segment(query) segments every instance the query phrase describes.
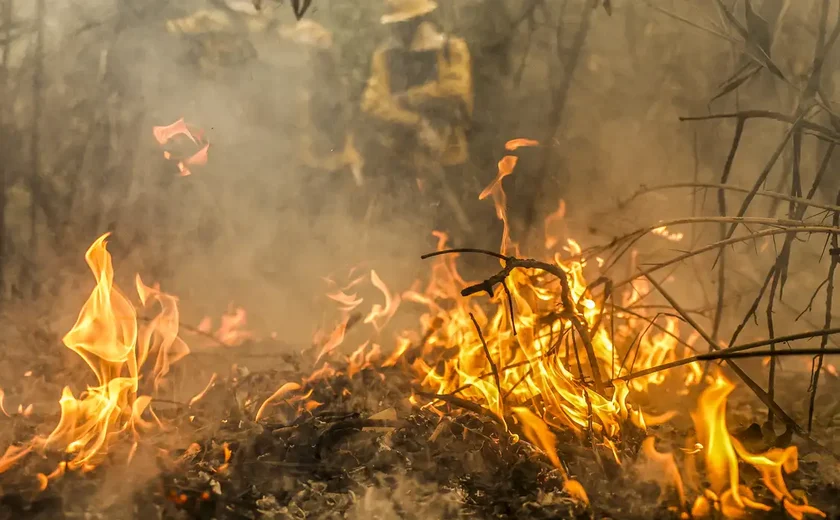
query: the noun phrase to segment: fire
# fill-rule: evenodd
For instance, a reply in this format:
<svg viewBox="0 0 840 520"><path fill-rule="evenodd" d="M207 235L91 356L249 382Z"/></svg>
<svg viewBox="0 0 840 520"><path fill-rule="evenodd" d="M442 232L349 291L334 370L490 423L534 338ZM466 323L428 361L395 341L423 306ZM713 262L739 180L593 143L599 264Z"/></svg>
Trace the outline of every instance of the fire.
<svg viewBox="0 0 840 520"><path fill-rule="evenodd" d="M788 514L795 519L800 519L809 514L825 517L824 513L806 503L801 504L789 491L784 481L783 473L790 473L796 470L798 453L795 445L784 449L774 448L762 454L750 454L740 442L729 434L726 423L726 404L728 396L735 386L722 376L718 376L712 385L707 388L700 397L698 409L692 416L698 433L700 443L706 447L703 451L706 475L710 485L708 492L696 500L692 511L695 517L710 516L715 508L728 517L741 517L747 515L749 509L769 511L771 506L755 501L752 492L739 482L739 459L755 467L761 473L764 484L783 505Z"/></svg>
<svg viewBox="0 0 840 520"><path fill-rule="evenodd" d="M204 139L203 132L199 130L191 130L188 126L183 118L182 118L169 125L153 127L153 134L157 142L162 146L178 136L183 135L195 145L201 148L185 158L177 160L177 166L181 176L189 176L192 172L188 167L198 165L203 165L207 164L210 143ZM168 160L174 159L171 151L165 150L163 153L164 158Z"/></svg>
<svg viewBox="0 0 840 520"><path fill-rule="evenodd" d="M95 241L87 251L85 258L96 280L96 285L82 308L75 324L63 339L65 346L78 354L93 372L98 384L89 387L76 398L69 387L64 387L59 403L61 415L57 426L45 437L37 436L24 447L10 447L0 460L0 471L5 471L30 451L64 450L70 457L52 474L39 477L41 486L68 470L90 470L102 461L115 441L124 434L130 434L136 442L140 432L154 428L159 422L150 408L151 396L162 384L172 365L189 353L188 347L178 336L178 311L176 298L146 285L137 276L136 287L141 303L137 308L114 284L114 271L111 257L107 250L105 234ZM150 380L151 388L143 388L140 383L142 369L150 359L155 359ZM141 327L137 311L155 307L159 307L158 313Z"/></svg>
<svg viewBox="0 0 840 520"><path fill-rule="evenodd" d="M463 279L456 268L457 253L436 255L425 289L417 284L400 296L402 301L420 305L424 312L420 319L424 336L409 332L398 334L395 349L378 364L383 368L401 366L414 372L417 384L430 394L453 396L478 404L507 428L515 428L543 452L564 479L566 492L584 503L588 500L581 484L569 476L556 451L556 430L570 430L591 444L608 447L617 463L622 461L614 447L628 421L643 429L667 422L680 413L676 409L650 416L627 402L631 392L646 393L665 384L669 378L686 386L676 393L686 396L691 385L709 384L693 417L699 437L687 439L686 447L670 453L656 451L653 436L643 443L642 452L662 489L672 489L683 512L692 493L696 497L690 512L696 517L713 515L715 511L729 517L747 516L749 510L769 510L772 506L759 502L739 480L739 462L751 464L762 474L765 485L793 518L822 512L794 498L786 486L781 473L796 470L797 448L775 449L759 455L749 453L726 429L725 401L733 386L721 376L710 378L696 362L668 372L657 372L622 383L620 376L675 361L688 354L698 334L681 339L678 319L664 314L652 316L631 310L653 289L646 280L635 280L626 292L608 297L592 295L585 274L590 267L582 246L567 237L562 252L554 254L552 266L565 275L567 287L553 275L537 268L506 269L504 278L497 280L489 301L461 296L463 290L477 285ZM480 198L492 197L497 216L504 226L500 249L503 268L509 251L519 250L509 233L503 179L512 174L519 158L509 154L500 161L497 178L480 194ZM341 305L342 322L319 336L320 359L331 355L345 340L350 310L358 308L364 300L346 286L327 295ZM384 297L385 305L376 304L365 319L379 336L401 300L372 272L371 280ZM379 354L379 345L367 340L347 356L348 377L370 367ZM259 407L258 421L269 403L307 386L306 378L302 385L287 383ZM562 240L548 232L548 225L563 218L566 206L562 203L546 222L546 247L551 249ZM445 417L440 401L423 402L412 394L410 403ZM683 236L660 227L654 233L675 242ZM509 142L507 150L537 144L526 139ZM438 251L446 252L447 235L437 231ZM702 470L711 486L697 493ZM322 371L336 372L326 363L312 378ZM677 460L685 461L684 479ZM701 458L704 463L698 470L693 463ZM605 262L595 256L598 268Z"/></svg>
<svg viewBox="0 0 840 520"><path fill-rule="evenodd" d="M209 316L205 316L201 321L196 329L200 332L215 339L219 344L230 347L239 346L254 337L254 333L247 329L247 313L244 308L231 306L226 313L221 316L219 327L213 332L213 319Z"/></svg>

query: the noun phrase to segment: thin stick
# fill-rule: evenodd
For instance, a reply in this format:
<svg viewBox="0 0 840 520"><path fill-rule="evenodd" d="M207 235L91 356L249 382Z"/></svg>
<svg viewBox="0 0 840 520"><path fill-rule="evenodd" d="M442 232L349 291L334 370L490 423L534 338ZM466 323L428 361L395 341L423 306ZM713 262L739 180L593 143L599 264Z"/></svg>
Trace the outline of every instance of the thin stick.
<svg viewBox="0 0 840 520"><path fill-rule="evenodd" d="M776 112L764 110L747 110L731 113L712 114L703 116L680 117L679 121L703 121L721 119L751 119L755 118L764 119L770 119L791 124L797 123L797 117L790 116ZM804 129L809 130L815 133L815 137L831 142L840 144L840 134L824 126L803 119L799 124Z"/></svg>
<svg viewBox="0 0 840 520"><path fill-rule="evenodd" d="M737 243L775 235L790 233L790 229L768 229L755 232L747 236L739 237L732 237L726 240L713 243L695 250L689 251L672 259L653 266L647 269L640 271L638 274L616 283L614 283L614 288L626 285L641 277L643 277L680 262L692 257L730 245ZM840 228L835 228L827 226L805 226L796 229L796 233L817 233L840 234Z"/></svg>
<svg viewBox="0 0 840 520"><path fill-rule="evenodd" d="M717 294L716 307L711 335L714 340L717 341L722 320L725 297L726 277L726 248L721 248L719 257ZM745 125L746 119L742 118L738 118L735 132L729 152L724 167L721 177L721 184L725 186L729 179L734 161L741 139ZM718 202L719 216L723 217L727 214L725 192L723 189L718 189ZM726 225L722 222L720 225L719 240L726 240Z"/></svg>
<svg viewBox="0 0 840 520"><path fill-rule="evenodd" d="M774 320L773 317L773 307L776 292L780 278L780 268L778 260L774 269L772 267L772 278L766 311L766 315L768 334L770 341L770 352L775 353L776 348ZM775 377L776 367L775 356L771 356L770 361L768 379L768 396L773 401L775 394ZM772 428L774 421L774 411L768 408L768 415L767 424ZM779 258L783 257L780 253Z"/></svg>
<svg viewBox="0 0 840 520"><path fill-rule="evenodd" d="M709 353L704 353L667 363L615 378L614 381L627 381L659 372L681 367L699 361L708 360L710 355L715 356L725 353L731 354L750 350L770 345L774 341L778 343L782 343L818 337L828 337L836 334L840 334L840 328L833 328L824 330L812 331L785 336L780 336L773 340L762 340L735 346ZM715 357L711 359L722 359L719 357ZM777 351L777 353L785 352L787 351Z"/></svg>
<svg viewBox="0 0 840 520"><path fill-rule="evenodd" d="M513 335L517 337L517 331L515 321L514 307L513 302L512 295L506 283L507 282L502 282L502 286L506 294L508 302L509 309L509 314L512 331Z"/></svg>
<svg viewBox="0 0 840 520"><path fill-rule="evenodd" d="M825 335L821 341L820 350L815 361L810 392L809 407L808 430L810 432L812 428L816 396L818 388L819 380L824 360L824 356L828 349L827 346L828 339ZM832 254L827 279L827 288L825 318L824 327L829 328L832 322L833 292L834 290L834 277L839 258L837 254ZM840 212L835 212L833 218L833 223L840 226ZM836 250L838 247L838 239L835 234L832 238L832 248ZM840 190L837 195L837 200L840 204Z"/></svg>
<svg viewBox="0 0 840 520"><path fill-rule="evenodd" d="M487 344L480 327L472 312L470 313L470 317L474 325L480 339L484 352L489 363L493 374L499 397L499 413L502 417L504 415L503 410L504 410L503 395L498 368L493 360Z"/></svg>
<svg viewBox="0 0 840 520"><path fill-rule="evenodd" d="M622 208L637 198L643 195L663 190L689 188L702 189L714 189L747 193L751 191L749 188L728 184L693 182L687 183L674 183L643 187L635 192L628 198L618 203L618 207ZM810 198L794 197L787 194L764 190L760 190L756 192L756 196L768 197L791 202L796 202L797 204L831 211L840 210L837 206L821 203ZM824 171L827 166L824 155L823 162L820 167L820 171ZM834 143L829 143L830 150L837 145Z"/></svg>
<svg viewBox="0 0 840 520"><path fill-rule="evenodd" d="M752 201L772 170L788 143L792 136L799 130L801 121L805 114L802 111L783 138L759 175L756 180L753 187L743 200L737 216L742 218L746 213ZM734 234L737 224L733 223L730 227L726 237L729 238Z"/></svg>

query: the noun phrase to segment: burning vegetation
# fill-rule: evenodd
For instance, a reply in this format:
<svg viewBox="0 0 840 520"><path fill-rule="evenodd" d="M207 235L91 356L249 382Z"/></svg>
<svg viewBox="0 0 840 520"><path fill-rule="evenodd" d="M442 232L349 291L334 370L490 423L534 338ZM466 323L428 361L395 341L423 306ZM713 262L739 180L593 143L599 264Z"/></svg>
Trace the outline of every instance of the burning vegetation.
<svg viewBox="0 0 840 520"><path fill-rule="evenodd" d="M620 517L741 518L760 513L794 518L825 517L824 504L810 505L806 493L788 483L797 476L800 454L788 435L748 439L733 433L727 419L727 403L739 377L755 384L725 353L750 352L766 343L720 348L709 343L708 354L697 354L709 336L673 300L648 269L619 285L603 277L590 284L585 277L602 269L607 261L570 240L545 261L523 258L508 229L503 179L513 173L518 157L509 154L500 161L498 177L480 196L492 198L504 231L499 253L476 249L447 249L447 235L437 231L438 251L425 256L432 262L429 280L397 294L375 273L351 272L347 282L325 277L340 319L314 336L312 348L290 357L290 370L259 373L233 366L228 377L214 373L204 388L183 405L164 398L172 393L176 367L189 363L190 348L180 336L178 299L135 278L137 298L134 302L117 288L105 234L95 241L84 256L96 282L73 327L63 338L64 345L82 358L96 380L76 397L69 386L62 391L58 423L50 432L10 446L0 460L0 469L27 500L14 506L32 512L82 482L94 482L106 466L131 469L138 457L154 457L160 474L145 492L143 511L208 518L285 517L367 514L377 509L364 489L414 486L419 500L429 482L457 496L448 506L419 513L396 511L397 516L528 515L537 517L578 516L600 511ZM235 309L224 316L217 331L208 317L191 333L221 346L237 348L258 340L244 330L245 310ZM482 281L465 281L455 264L459 255L482 254L500 261L500 272ZM407 306L421 309L418 325L394 332L391 321ZM672 304L672 312L652 314L638 303L657 290ZM681 237L662 226L642 230L674 242ZM634 490L636 480L656 482L658 495ZM496 493L514 493L517 497L500 511ZM368 282L375 290L369 311L363 312ZM508 150L539 143L520 139L508 142ZM693 429L665 428L689 417ZM608 490L618 483L629 488L624 496ZM561 244L561 237L547 232L547 244ZM546 229L559 220L557 212L546 219ZM729 371L712 360L731 362Z"/></svg>
<svg viewBox="0 0 840 520"><path fill-rule="evenodd" d="M784 37L790 2L740 2L745 22L721 0L713 2L721 23L710 28L652 4L651 11L743 45L737 72L718 86L713 102L763 75L791 90L791 114L756 108L686 118L682 121L721 121L734 129L719 182L700 182L695 134L695 181L642 187L616 204L619 209L664 190L692 189L692 216L662 220L626 233L612 216L590 225L586 238L566 218L587 203L549 194L551 204L540 227L536 201L547 191L542 176L577 142L559 134L564 108L596 12L612 16L613 2L580 1L580 20L563 6L555 27L548 1L522 2L524 11L496 26L511 26L509 33L479 40L437 27L438 1L389 0L376 18L394 31L370 48L366 72L338 72L356 48L315 21L284 25L266 15L277 2L226 0L159 24L193 51L204 82L232 75L241 83L269 38L284 39L312 76L266 93L301 106L301 122L269 157L303 173L302 205L322 206L332 190L361 200L348 214L365 234L404 208L392 192L407 189L415 211L431 221L436 248L421 257L428 269L411 284L393 281L382 262L324 276L318 307L320 323L307 346L292 345L284 329L294 317L260 327L247 312L265 302L247 302L191 324L181 316L199 301L173 289L159 267L125 284L113 262L142 232L119 243L138 206L155 216L153 230L165 230L179 219L166 205L202 202L220 216L193 234L226 235L222 247L236 248L244 225L227 221L210 185L153 204L133 177L126 191L102 197L122 219L85 215L85 205L98 197L99 184L78 201L73 197L79 177L61 176L58 183L72 188L67 200L43 188L41 92L33 96L32 161L28 193L32 208L26 247L36 259L43 228L69 230L73 213L83 214L85 243L102 232L83 255L94 281L76 319L50 354L63 362L24 372L22 386L4 379L0 395L0 518L232 519L277 518L614 518L619 519L838 518L838 374L836 366L835 273L840 260L840 193L831 193L832 154L840 138L840 122L821 74L840 31L840 6L816 0L811 64L782 66L772 39ZM507 91L481 74L509 69L513 35L521 25L533 33L550 27L559 63L550 63L546 107L533 100L545 125L507 142L497 163L473 142L495 147L511 135L474 137L474 127L520 135L490 116ZM102 90L91 98L108 106L84 124L92 128L144 128L165 187L192 187L213 175L214 161L264 131L244 132L237 144L213 133L213 146L193 115L162 126L143 125L144 110L129 122L108 111L127 102ZM825 239L809 270L828 262L827 274L795 321L809 330L783 335L778 311L800 246L814 237ZM747 130L761 121L783 127L781 141L750 187L731 183ZM140 170L139 162L109 155L133 147L105 133L102 157L85 147L78 169L104 166L103 185L118 172ZM732 276L743 249L751 249L750 272L771 259L746 306ZM502 238L490 247L462 247L484 226L468 204L482 204ZM34 83L43 82L45 3L38 1ZM529 35L521 65L511 77L517 97L533 98L523 86L528 53L546 53ZM701 269L711 266L714 291L703 308L686 308L687 292L706 290ZM12 0L6 1L1 73L11 68ZM603 58L592 50L584 63L595 84L621 83L603 73ZM715 191L717 216L700 216L696 193ZM116 83L107 51L97 56L101 80ZM311 0L290 1L295 19L317 9ZM806 137L818 141L818 163L804 162ZM265 186L236 179L220 188L262 191ZM631 35L635 2L621 6ZM819 325L802 318L816 307L825 314ZM461 6L453 2L442 16L458 21ZM517 219L513 201L524 193L529 199ZM259 98L255 112L269 120L267 100ZM647 43L627 41L633 60ZM289 256L295 240L282 236L282 255ZM50 211L45 199L56 199L69 209ZM585 244L606 232L611 237L601 245ZM192 97L177 75L175 92ZM120 7L118 27L134 16ZM769 180L782 169L777 189L768 189ZM73 161L54 159L64 169L75 170ZM62 236L55 249L75 250ZM506 3L485 1L491 14ZM653 30L649 24L636 28L647 39ZM31 274L33 299L42 287ZM468 180L472 167L488 174ZM510 189L524 178L530 190ZM569 18L580 25L566 32Z"/></svg>

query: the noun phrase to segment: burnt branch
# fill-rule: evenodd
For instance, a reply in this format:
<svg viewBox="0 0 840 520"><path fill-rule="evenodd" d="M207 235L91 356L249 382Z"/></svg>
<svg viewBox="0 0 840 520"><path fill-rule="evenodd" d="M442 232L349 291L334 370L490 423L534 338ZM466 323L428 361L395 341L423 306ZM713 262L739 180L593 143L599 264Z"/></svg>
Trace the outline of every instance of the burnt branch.
<svg viewBox="0 0 840 520"><path fill-rule="evenodd" d="M506 256L486 250L467 248L444 250L422 255L421 260L445 254L468 253L483 254L502 259L504 263L504 267L500 272L481 282L465 288L461 291L461 295L465 297L485 291L489 296L493 296L496 285L502 284L514 269L534 269L541 270L550 274L557 278L561 287L561 305L564 311L564 317L568 318L580 336L586 350L594 381L595 390L603 395L603 382L588 327L579 317L571 293L570 285L565 271L559 266L533 259L522 259L512 256Z"/></svg>
<svg viewBox="0 0 840 520"><path fill-rule="evenodd" d="M812 381L810 387L809 412L808 419L808 431L811 431L813 422L814 410L820 375L823 366L824 356L827 352L828 337L824 336L821 341L820 350L813 363L812 376ZM824 328L830 328L832 321L833 295L834 293L834 277L839 259L837 254L831 254L831 258L827 278L826 303ZM838 237L835 235L831 237L832 246L832 250L838 250ZM834 225L840 225L840 212L835 212L833 216L833 221ZM837 201L840 202L840 192L838 192Z"/></svg>
<svg viewBox="0 0 840 520"><path fill-rule="evenodd" d="M499 396L499 404L500 412L503 413L503 401L502 399L503 393L500 380L499 372L496 364L493 359L480 327L473 313L470 313L470 317L474 325L482 345L484 352L492 371Z"/></svg>

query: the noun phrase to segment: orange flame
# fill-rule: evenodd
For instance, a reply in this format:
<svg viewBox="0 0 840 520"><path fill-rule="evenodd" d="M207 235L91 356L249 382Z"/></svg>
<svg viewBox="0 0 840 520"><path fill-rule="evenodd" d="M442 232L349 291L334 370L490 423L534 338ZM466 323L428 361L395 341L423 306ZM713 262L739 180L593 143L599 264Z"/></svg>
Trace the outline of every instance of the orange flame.
<svg viewBox="0 0 840 520"><path fill-rule="evenodd" d="M153 127L153 135L158 143L162 146L166 145L169 141L181 135L185 136L196 145L201 146L200 149L185 159L176 161L181 176L188 176L192 173L188 166L203 165L207 164L210 143L204 140L203 134L200 130L194 131L190 130L184 119L182 118L169 125ZM173 155L168 151L164 151L163 155L165 159L170 160Z"/></svg>
<svg viewBox="0 0 840 520"><path fill-rule="evenodd" d="M96 280L95 288L82 308L75 324L63 339L65 345L79 355L95 374L98 385L89 387L76 399L69 387L64 387L59 403L61 414L58 424L46 438L36 437L24 448L9 448L0 460L0 472L5 471L30 451L60 448L73 455L59 471L39 479L41 485L64 472L65 468L71 470L92 468L100 461L119 434L129 431L136 436L139 429L149 429L155 425L142 417L152 398L140 393L140 371L147 359L154 356L156 360L152 374L153 388L157 389L173 363L186 356L190 349L178 338L178 323L177 298L146 286L137 277L137 289L144 308L156 301L162 310L144 326L139 328L136 309L113 283L114 274L111 257L106 248L107 233L90 245L85 258Z"/></svg>
<svg viewBox="0 0 840 520"><path fill-rule="evenodd" d="M797 469L797 448L793 446L783 449L772 449L765 453L757 455L747 452L740 443L729 434L726 424L726 404L728 396L735 386L722 376L718 376L712 385L705 390L701 396L698 410L692 414L701 444L706 447L704 454L706 474L710 484L709 494L698 498L692 510L702 516L711 515L711 504L715 504L726 517L745 516L747 509L770 511L771 507L754 500L751 491L740 484L738 463L740 459L755 467L762 475L764 483L777 499L782 501L786 510L793 518L800 519L807 513L825 517L823 512L806 504L799 504L786 487L782 472L789 473Z"/></svg>

